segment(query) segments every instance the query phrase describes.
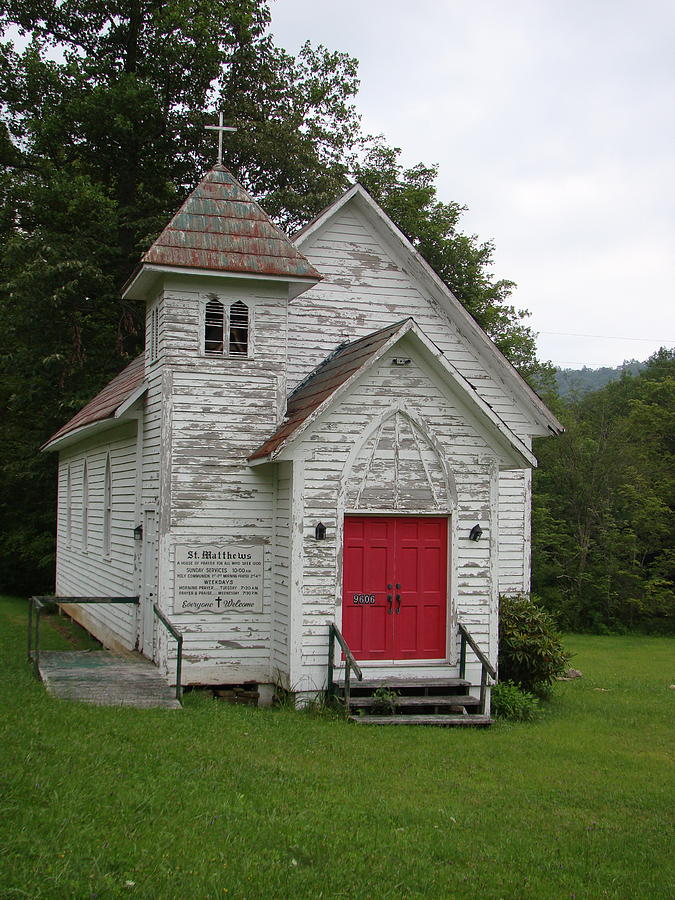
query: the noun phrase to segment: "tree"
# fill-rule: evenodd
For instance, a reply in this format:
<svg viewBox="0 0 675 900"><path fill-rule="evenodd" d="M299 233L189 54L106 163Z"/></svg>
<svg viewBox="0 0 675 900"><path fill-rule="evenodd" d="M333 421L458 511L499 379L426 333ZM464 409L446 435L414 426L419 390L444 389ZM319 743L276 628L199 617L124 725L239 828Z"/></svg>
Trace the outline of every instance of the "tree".
<svg viewBox="0 0 675 900"><path fill-rule="evenodd" d="M577 629L631 628L642 625L671 631L675 626L675 572L673 510L675 503L674 437L675 433L675 353L663 350L653 356L639 375L622 379L584 397L563 415L567 432L555 441L543 441L536 449L541 465L535 476L533 512L534 589L565 626Z"/></svg>
<svg viewBox="0 0 675 900"><path fill-rule="evenodd" d="M0 353L0 409L6 435L0 458L0 554L5 589L44 589L51 579L54 495L54 459L37 456L40 445L139 351L142 340L142 310L120 299L120 288L144 251L213 159L213 138L203 128L220 108L239 130L227 140L227 163L240 180L287 230L300 226L343 192L349 175L360 177L512 361L527 375L535 370L533 335L507 300L513 284L491 278L492 247L457 231L462 207L437 201L434 168L420 165L404 172L396 151L362 136L354 102L358 87L357 62L346 54L304 44L296 58L275 46L269 34L268 0L0 0L0 28L19 27L28 42L24 50L0 43L0 200L0 308L6 338Z"/></svg>
<svg viewBox="0 0 675 900"><path fill-rule="evenodd" d="M0 5L0 27L19 26L30 41L21 53L9 43L0 46L0 95L4 119L0 137L0 238L0 308L6 337L0 355L0 397L5 439L0 455L0 554L5 588L45 588L52 576L49 549L53 544L54 460L37 456L41 443L141 348L142 310L120 300L120 288L142 253L213 158L213 139L203 128L217 106L226 110L229 123L241 126L228 147L228 160L237 175L287 226L299 225L342 190L347 169L346 152L358 134L358 119L352 101L357 89L356 62L347 55L305 45L296 59L274 46L267 32L270 14L265 0L135 0L107 3L96 0L10 0Z"/></svg>

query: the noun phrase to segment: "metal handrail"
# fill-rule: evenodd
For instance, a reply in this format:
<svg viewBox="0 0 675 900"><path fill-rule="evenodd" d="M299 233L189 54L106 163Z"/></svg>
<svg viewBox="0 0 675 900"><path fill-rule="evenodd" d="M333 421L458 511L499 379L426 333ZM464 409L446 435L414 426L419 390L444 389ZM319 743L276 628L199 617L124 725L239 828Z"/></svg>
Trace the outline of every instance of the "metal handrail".
<svg viewBox="0 0 675 900"><path fill-rule="evenodd" d="M344 693L345 708L349 712L350 692L350 675L352 670L360 682L363 678L363 674L342 634L334 622L329 622L328 672L327 675L327 695L331 697L333 690L334 658L335 652L335 641L337 641L341 648L345 658L345 670Z"/></svg>
<svg viewBox="0 0 675 900"><path fill-rule="evenodd" d="M478 645L472 636L462 623L458 623L458 629L461 636L459 677L464 679L466 670L466 646L469 645L475 654L481 664L481 672L480 695L481 710L485 712L485 704L487 684L487 674L495 681L497 678L497 672Z"/></svg>
<svg viewBox="0 0 675 900"><path fill-rule="evenodd" d="M468 644L474 652L481 663L493 679L497 679L497 672L463 624L458 623L458 629L462 637L462 646ZM464 673L460 672L460 677L464 677ZM465 657L465 649L464 654Z"/></svg>
<svg viewBox="0 0 675 900"><path fill-rule="evenodd" d="M106 603L139 605L139 596L121 597L63 597L50 595L48 596L32 596L29 600L27 648L27 656L29 660L34 662L35 670L39 675L40 645L40 617L42 609L48 604L93 604ZM35 643L33 648L33 614L35 610L35 626L34 637Z"/></svg>
<svg viewBox="0 0 675 900"><path fill-rule="evenodd" d="M154 613L177 642L176 679L176 698L181 703L182 693L181 675L182 671L182 656L183 636L168 619L157 605L153 602L153 609Z"/></svg>

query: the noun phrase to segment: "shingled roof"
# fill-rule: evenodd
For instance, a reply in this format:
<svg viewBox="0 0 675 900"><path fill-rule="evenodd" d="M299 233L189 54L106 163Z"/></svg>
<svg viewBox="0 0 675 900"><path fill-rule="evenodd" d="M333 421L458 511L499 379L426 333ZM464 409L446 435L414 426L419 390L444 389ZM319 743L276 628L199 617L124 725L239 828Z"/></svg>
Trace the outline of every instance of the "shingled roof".
<svg viewBox="0 0 675 900"><path fill-rule="evenodd" d="M257 275L306 278L318 281L322 277L282 231L273 224L267 215L224 166L216 165L207 173L144 256L140 264L174 267L179 267Z"/></svg>
<svg viewBox="0 0 675 900"><path fill-rule="evenodd" d="M56 441L68 434L86 426L113 417L120 407L142 386L144 378L144 356L140 355L109 383L87 404L80 410L46 442L42 449L46 449Z"/></svg>
<svg viewBox="0 0 675 900"><path fill-rule="evenodd" d="M248 458L252 461L269 456L279 449L325 401L353 375L363 367L402 327L405 323L412 320L407 319L369 334L358 340L341 346L312 372L289 397L287 408L287 418L272 436Z"/></svg>

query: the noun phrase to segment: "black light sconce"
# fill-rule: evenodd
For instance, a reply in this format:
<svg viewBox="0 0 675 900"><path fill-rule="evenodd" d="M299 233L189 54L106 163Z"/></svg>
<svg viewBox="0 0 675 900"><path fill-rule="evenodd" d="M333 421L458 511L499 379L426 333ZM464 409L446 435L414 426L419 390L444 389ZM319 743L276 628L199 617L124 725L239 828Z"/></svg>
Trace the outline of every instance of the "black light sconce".
<svg viewBox="0 0 675 900"><path fill-rule="evenodd" d="M473 541L479 541L483 533L483 531L479 524L476 524L471 530L469 535L469 539Z"/></svg>
<svg viewBox="0 0 675 900"><path fill-rule="evenodd" d="M142 541L143 535L143 528L142 524L135 527L133 533L134 541Z"/></svg>
<svg viewBox="0 0 675 900"><path fill-rule="evenodd" d="M322 522L318 522L315 527L315 540L324 540L326 536L326 526Z"/></svg>

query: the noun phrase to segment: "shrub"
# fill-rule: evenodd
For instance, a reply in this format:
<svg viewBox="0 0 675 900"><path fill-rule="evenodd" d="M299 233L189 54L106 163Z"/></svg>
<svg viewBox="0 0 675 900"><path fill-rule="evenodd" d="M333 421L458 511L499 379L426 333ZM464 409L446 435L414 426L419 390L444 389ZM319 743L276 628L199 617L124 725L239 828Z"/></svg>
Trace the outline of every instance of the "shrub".
<svg viewBox="0 0 675 900"><path fill-rule="evenodd" d="M492 714L497 718L512 721L531 721L539 714L540 710L539 700L531 693L520 689L517 685L510 681L503 681L493 686L491 693L491 706Z"/></svg>
<svg viewBox="0 0 675 900"><path fill-rule="evenodd" d="M553 681L566 669L570 656L564 649L552 618L538 604L536 598L525 595L501 597L499 627L499 653L498 658L500 679L512 682L525 691L531 691L541 696L548 692Z"/></svg>

